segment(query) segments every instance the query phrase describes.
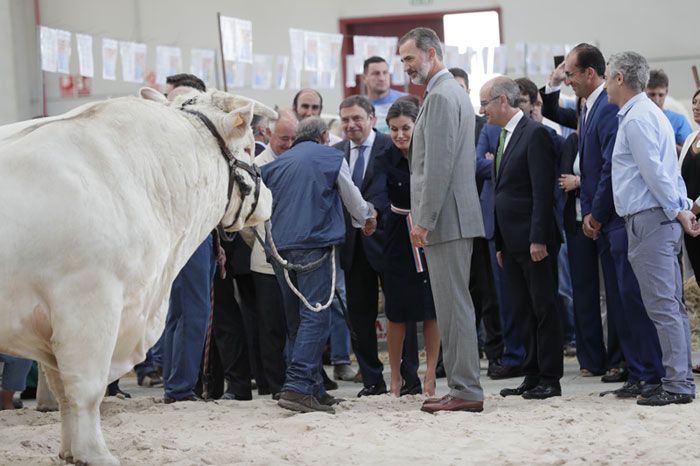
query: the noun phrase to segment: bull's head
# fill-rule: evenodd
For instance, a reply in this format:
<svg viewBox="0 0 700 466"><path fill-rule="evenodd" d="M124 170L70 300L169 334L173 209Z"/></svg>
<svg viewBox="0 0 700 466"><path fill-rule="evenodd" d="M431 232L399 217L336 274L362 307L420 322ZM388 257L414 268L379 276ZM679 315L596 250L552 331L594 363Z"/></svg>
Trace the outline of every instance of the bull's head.
<svg viewBox="0 0 700 466"><path fill-rule="evenodd" d="M179 110L186 104L186 109L198 112L204 115L212 122L218 133L223 139L234 158L252 167L253 165L255 143L250 123L254 115L261 115L274 119L278 118L276 112L258 101L212 89L205 93L189 88L169 101L161 94L150 88L143 88L140 92L141 97L168 105ZM237 168L236 175L230 202L221 222L228 231L237 231L247 226L252 226L268 219L271 215L272 195L265 185L247 170ZM256 189L256 181L260 183L260 189Z"/></svg>

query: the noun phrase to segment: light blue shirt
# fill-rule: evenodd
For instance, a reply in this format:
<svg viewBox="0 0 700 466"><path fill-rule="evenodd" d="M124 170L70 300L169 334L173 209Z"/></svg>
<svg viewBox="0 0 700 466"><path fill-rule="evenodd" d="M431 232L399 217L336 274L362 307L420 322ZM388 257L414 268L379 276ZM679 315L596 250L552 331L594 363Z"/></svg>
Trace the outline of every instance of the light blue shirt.
<svg viewBox="0 0 700 466"><path fill-rule="evenodd" d="M667 117L644 93L640 93L629 100L618 112L619 125L612 157L612 182L614 202L617 213L623 217L653 208L662 208L668 219L673 221L681 210L690 209L693 203L687 198L686 187L678 169L674 131Z"/></svg>
<svg viewBox="0 0 700 466"><path fill-rule="evenodd" d="M375 129L380 132L385 133L389 133L389 128L386 119L387 114L389 109L397 99L408 94L392 89L390 89L388 94L384 97L380 99L369 99L375 108L375 114L376 118Z"/></svg>
<svg viewBox="0 0 700 466"><path fill-rule="evenodd" d="M666 116L670 122L674 131L676 144L679 145L683 145L687 137L692 133L692 129L689 124L686 118L682 115L677 113L670 110L664 109L663 112Z"/></svg>

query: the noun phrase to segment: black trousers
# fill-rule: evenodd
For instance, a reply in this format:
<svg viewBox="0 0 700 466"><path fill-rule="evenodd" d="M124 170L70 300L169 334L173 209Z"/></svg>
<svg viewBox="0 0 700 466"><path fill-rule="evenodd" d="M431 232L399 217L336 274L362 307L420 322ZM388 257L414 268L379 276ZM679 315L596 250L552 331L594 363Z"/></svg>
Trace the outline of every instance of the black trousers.
<svg viewBox="0 0 700 466"><path fill-rule="evenodd" d="M278 393L284 384L286 368L285 354L286 332L286 319L280 289L275 275L251 272L256 293L256 306L259 335L261 370L271 392Z"/></svg>
<svg viewBox="0 0 700 466"><path fill-rule="evenodd" d="M358 237L354 250L354 256L350 269L345 271L347 295L347 304L350 323L355 334L352 340L352 346L359 364L364 386L367 387L385 383L383 377L383 365L378 357L377 338L375 324L378 313L378 291L380 276L372 267L367 260L362 241Z"/></svg>
<svg viewBox="0 0 700 466"><path fill-rule="evenodd" d="M248 399L252 398L251 385L251 368L242 307L236 299L233 278L230 274L224 280L217 274L214 283L214 308L212 326L212 337L215 343L223 369L224 376L228 383L228 391L241 399Z"/></svg>
<svg viewBox="0 0 700 466"><path fill-rule="evenodd" d="M480 323L483 322L484 333L483 338L483 348L487 359L491 362L499 361L503 353L504 346L502 337L498 302L495 284L490 261L488 241L484 238L474 238L469 287L474 305L476 318L476 328L480 329Z"/></svg>
<svg viewBox="0 0 700 466"><path fill-rule="evenodd" d="M563 373L563 333L556 303L558 294L557 260L559 248L548 245L548 257L538 262L532 262L529 252L510 253L504 250L503 266L511 298L514 320L517 328L521 330L526 353L523 369L525 376L533 381L537 380L541 383L558 386Z"/></svg>

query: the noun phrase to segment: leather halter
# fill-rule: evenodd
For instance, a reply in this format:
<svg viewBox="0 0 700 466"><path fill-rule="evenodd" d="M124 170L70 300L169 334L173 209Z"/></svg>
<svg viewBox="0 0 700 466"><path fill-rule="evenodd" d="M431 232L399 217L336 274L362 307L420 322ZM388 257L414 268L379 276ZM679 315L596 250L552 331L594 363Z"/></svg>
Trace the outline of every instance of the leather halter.
<svg viewBox="0 0 700 466"><path fill-rule="evenodd" d="M252 164L248 164L235 158L229 149L224 140L211 120L205 115L199 111L185 108L187 106L194 104L197 99L193 98L184 102L180 108L184 112L191 114L199 118L202 122L209 130L214 137L219 147L221 153L229 167L229 174L227 194L227 204L223 215L227 212L231 202L232 193L234 182L238 184L241 197L241 202L237 210L234 218L231 224L227 226L222 225L223 229L229 228L237 222L240 216L242 210L244 198L251 193L251 187L245 183L243 176L236 169L241 169L247 172L254 181L254 197L250 212L245 218L244 222L248 220L252 215L256 208L259 200L261 181L261 172L259 166Z"/></svg>

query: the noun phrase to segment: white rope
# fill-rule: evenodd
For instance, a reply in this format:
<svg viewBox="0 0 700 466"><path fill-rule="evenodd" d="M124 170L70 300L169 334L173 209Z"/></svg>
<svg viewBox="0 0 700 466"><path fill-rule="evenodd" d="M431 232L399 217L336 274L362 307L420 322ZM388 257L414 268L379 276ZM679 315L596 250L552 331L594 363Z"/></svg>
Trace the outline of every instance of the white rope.
<svg viewBox="0 0 700 466"><path fill-rule="evenodd" d="M323 305L317 302L315 306L312 306L299 290L294 286L289 276L287 266L289 262L280 256L272 237L270 222L269 220L265 222L266 237L269 238L270 248L273 258L283 267L283 271L286 282L292 291L302 302L306 308L314 312L319 312L327 308L331 305L333 300L336 280L335 253L335 246L332 245L331 254L332 279L329 300Z"/></svg>

